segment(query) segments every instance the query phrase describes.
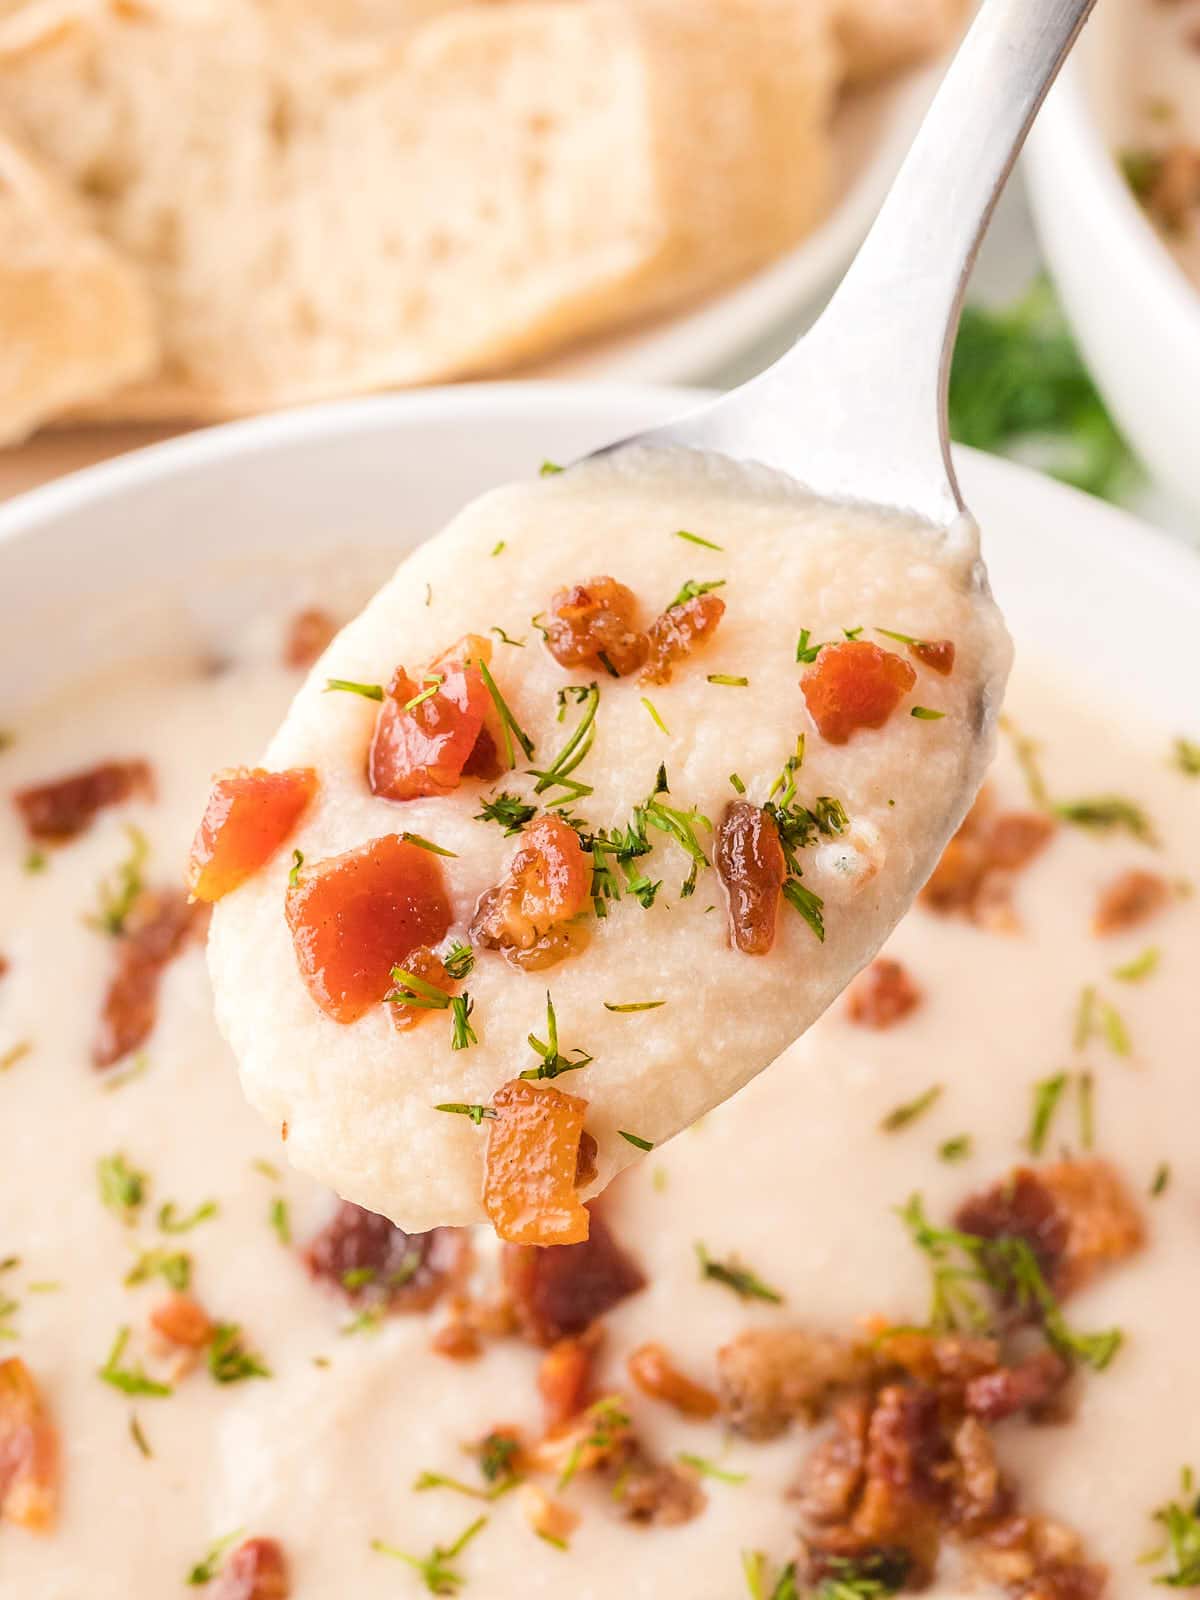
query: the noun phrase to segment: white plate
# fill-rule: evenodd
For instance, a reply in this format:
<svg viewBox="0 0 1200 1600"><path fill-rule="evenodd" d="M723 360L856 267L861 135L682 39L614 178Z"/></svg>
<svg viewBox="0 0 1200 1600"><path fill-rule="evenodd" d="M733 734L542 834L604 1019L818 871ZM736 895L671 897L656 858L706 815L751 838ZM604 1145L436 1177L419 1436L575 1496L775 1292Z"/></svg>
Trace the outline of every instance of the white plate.
<svg viewBox="0 0 1200 1600"><path fill-rule="evenodd" d="M201 432L121 458L20 497L0 509L0 628L5 666L0 675L0 720L77 673L129 655L203 647L218 650L229 625L272 600L283 562L365 560L380 576L411 546L489 484L534 471L545 457L563 460L695 404L697 392L614 386L511 384L464 386L290 412ZM965 494L984 528L984 546L996 592L1020 649L1036 652L1051 671L1097 687L1111 706L1195 737L1200 561L1182 547L1109 506L994 458L963 450L958 458Z"/></svg>
<svg viewBox="0 0 1200 1600"><path fill-rule="evenodd" d="M826 219L794 249L748 278L692 308L539 363L535 375L555 378L677 384L711 380L739 356L766 343L755 364L761 365L810 321L863 240L927 109L946 64L945 60L880 86L856 92L844 101L834 121L837 157L833 191L839 197Z"/></svg>

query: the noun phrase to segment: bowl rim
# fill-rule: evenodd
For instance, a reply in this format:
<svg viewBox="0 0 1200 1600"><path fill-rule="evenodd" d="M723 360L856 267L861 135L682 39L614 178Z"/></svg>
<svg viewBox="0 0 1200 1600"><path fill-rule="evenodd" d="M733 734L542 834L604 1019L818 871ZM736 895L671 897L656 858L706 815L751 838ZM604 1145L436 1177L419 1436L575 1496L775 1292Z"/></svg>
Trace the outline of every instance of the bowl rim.
<svg viewBox="0 0 1200 1600"><path fill-rule="evenodd" d="M424 423L483 423L500 415L531 422L549 413L581 419L602 413L640 418L681 414L710 398L712 391L697 387L541 380L518 380L445 386L324 403L211 426L133 450L19 494L0 507L0 568L8 549L34 539L57 520L190 473L290 450L306 443L378 434ZM1071 520L1087 519L1089 545L1107 563L1136 568L1140 577L1170 588L1194 588L1200 600L1200 558L1185 542L1132 513L1002 457L955 445L955 455L966 468L967 483L989 483L999 492L1052 515L1056 503Z"/></svg>

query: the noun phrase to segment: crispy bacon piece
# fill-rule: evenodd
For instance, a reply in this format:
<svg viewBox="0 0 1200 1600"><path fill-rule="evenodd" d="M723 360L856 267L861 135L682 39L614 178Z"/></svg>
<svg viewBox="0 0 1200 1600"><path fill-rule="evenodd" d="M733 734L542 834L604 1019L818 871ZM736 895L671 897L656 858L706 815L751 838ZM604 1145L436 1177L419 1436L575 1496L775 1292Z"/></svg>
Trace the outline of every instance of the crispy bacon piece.
<svg viewBox="0 0 1200 1600"><path fill-rule="evenodd" d="M601 1215L591 1206L590 1232L582 1243L544 1248L506 1246L503 1256L503 1277L525 1337L539 1345L550 1345L566 1337L581 1335L600 1317L630 1295L644 1288L646 1279L636 1263L618 1243Z"/></svg>
<svg viewBox="0 0 1200 1600"><path fill-rule="evenodd" d="M642 1392L671 1406L682 1415L690 1418L709 1419L720 1409L720 1400L714 1392L691 1379L676 1367L664 1346L654 1341L637 1347L627 1358L627 1369L634 1382Z"/></svg>
<svg viewBox="0 0 1200 1600"><path fill-rule="evenodd" d="M730 940L737 950L750 955L768 954L774 943L782 886L787 876L787 867L776 823L762 808L742 799L729 802L717 827L714 857L717 869L728 895Z"/></svg>
<svg viewBox="0 0 1200 1600"><path fill-rule="evenodd" d="M170 1344L189 1350L202 1350L210 1343L214 1330L214 1325L201 1305L192 1297L183 1293L174 1293L153 1308L149 1318L152 1329Z"/></svg>
<svg viewBox="0 0 1200 1600"><path fill-rule="evenodd" d="M902 1549L910 1556L912 1580L919 1585L932 1575L940 1542L941 1507L947 1450L939 1419L938 1398L932 1390L889 1385L878 1392L867 1428L863 1489L849 1526L862 1549Z"/></svg>
<svg viewBox="0 0 1200 1600"><path fill-rule="evenodd" d="M835 1396L869 1381L875 1365L869 1350L832 1335L815 1334L799 1328L748 1329L718 1351L717 1358L721 1400L731 1427L748 1438L766 1439L779 1435L796 1418L816 1419Z"/></svg>
<svg viewBox="0 0 1200 1600"><path fill-rule="evenodd" d="M922 903L941 914L961 913L976 923L1005 932L1016 925L1010 908L1012 876L1026 867L1045 849L1057 827L1051 816L1031 811L994 812L989 791L983 790L947 847L920 896Z"/></svg>
<svg viewBox="0 0 1200 1600"><path fill-rule="evenodd" d="M824 646L800 684L810 713L823 739L838 746L847 742L858 729L881 729L917 680L915 670L902 657L861 638Z"/></svg>
<svg viewBox="0 0 1200 1600"><path fill-rule="evenodd" d="M450 976L443 962L428 946L422 945L409 953L401 964L407 972L449 995L457 992L457 984ZM390 1001L388 1007L394 1027L401 1032L408 1031L435 1013L432 1007L412 1005L399 1001Z"/></svg>
<svg viewBox="0 0 1200 1600"><path fill-rule="evenodd" d="M883 1323L876 1334L875 1343L880 1371L888 1373L896 1367L920 1383L946 1389L958 1390L978 1376L993 1372L1000 1363L999 1347L994 1339L951 1333L934 1333L921 1329L905 1327L890 1327Z"/></svg>
<svg viewBox="0 0 1200 1600"><path fill-rule="evenodd" d="M951 675L955 663L956 649L953 641L947 639L935 641L920 640L909 647L912 655L932 670L944 676Z"/></svg>
<svg viewBox="0 0 1200 1600"><path fill-rule="evenodd" d="M331 1219L303 1251L303 1258L313 1277L332 1284L354 1303L364 1303L394 1312L427 1310L457 1281L466 1266L467 1244L461 1229L440 1226L424 1233L408 1234L385 1217L346 1201L339 1201Z"/></svg>
<svg viewBox="0 0 1200 1600"><path fill-rule="evenodd" d="M542 970L569 955L587 937L583 929L567 926L585 907L591 893L592 859L583 849L576 831L559 817L545 813L525 829L501 883L480 896L470 928L471 940L479 947L501 951L508 961L523 970Z"/></svg>
<svg viewBox="0 0 1200 1600"><path fill-rule="evenodd" d="M492 1099L496 1117L489 1122L482 1199L485 1210L499 1238L517 1244L545 1245L578 1243L588 1237L589 1215L579 1198L575 1178L587 1101L556 1089L552 1084L515 1079L501 1086Z"/></svg>
<svg viewBox="0 0 1200 1600"><path fill-rule="evenodd" d="M592 1329L582 1335L563 1338L551 1345L542 1358L538 1372L538 1388L545 1408L546 1424L549 1429L560 1427L578 1415L588 1404L592 1372L598 1344L597 1330Z"/></svg>
<svg viewBox="0 0 1200 1600"><path fill-rule="evenodd" d="M318 789L317 773L311 768L290 769L280 772L241 768L217 774L199 827L191 847L188 866L188 888L194 899L210 902L220 899L259 870L288 839Z"/></svg>
<svg viewBox="0 0 1200 1600"><path fill-rule="evenodd" d="M298 670L310 668L323 653L337 632L337 624L325 610L313 607L300 611L291 619L284 644L283 661L286 666Z"/></svg>
<svg viewBox="0 0 1200 1600"><path fill-rule="evenodd" d="M835 1405L829 1431L803 1463L793 1494L806 1521L817 1526L834 1525L848 1521L861 1492L865 1471L867 1429L871 1411L870 1397L865 1393L850 1395Z"/></svg>
<svg viewBox="0 0 1200 1600"><path fill-rule="evenodd" d="M154 799L153 771L147 761L139 760L106 762L60 779L19 790L13 797L31 838L42 843L62 843L86 831L100 809L124 803L133 798Z"/></svg>
<svg viewBox="0 0 1200 1600"><path fill-rule="evenodd" d="M648 632L649 655L640 680L646 684L663 684L670 681L675 665L705 643L715 631L725 611L725 602L711 592L694 596L670 607L651 622Z"/></svg>
<svg viewBox="0 0 1200 1600"><path fill-rule="evenodd" d="M900 962L887 958L877 958L851 985L847 998L847 1014L851 1022L878 1030L890 1028L908 1016L921 1003L922 993Z"/></svg>
<svg viewBox="0 0 1200 1600"><path fill-rule="evenodd" d="M1021 1168L986 1191L969 1198L956 1212L955 1227L986 1238L1017 1237L1028 1242L1052 1291L1060 1299L1089 1283L1102 1269L1135 1253L1144 1241L1143 1222L1128 1191L1114 1169L1103 1160L1092 1158Z"/></svg>
<svg viewBox="0 0 1200 1600"><path fill-rule="evenodd" d="M1144 923L1165 907L1170 898L1170 885L1161 875L1138 869L1131 869L1115 878L1104 890L1099 899L1092 923L1093 932L1099 936L1122 932Z"/></svg>
<svg viewBox="0 0 1200 1600"><path fill-rule="evenodd" d="M611 577L599 576L556 592L551 601L550 618L545 627L545 643L551 654L564 668L585 667L595 670L610 670L619 677L638 671L648 659L649 643L646 634L633 625L638 604L631 590Z"/></svg>
<svg viewBox="0 0 1200 1600"><path fill-rule="evenodd" d="M288 1564L281 1545L272 1538L257 1537L246 1540L235 1548L223 1566L213 1592L213 1600L288 1600L292 1592Z"/></svg>
<svg viewBox="0 0 1200 1600"><path fill-rule="evenodd" d="M495 709L478 663L490 663L492 643L481 636L468 635L435 661L416 682L399 666L393 675L377 717L368 758L368 778L373 794L396 801L449 793L458 787L468 765L475 776L495 776L498 772Z"/></svg>
<svg viewBox="0 0 1200 1600"><path fill-rule="evenodd" d="M285 911L302 979L316 1004L336 1022L352 1023L385 997L391 986L391 969L419 946L437 945L449 930L451 915L440 857L395 835L387 835L337 856L307 866L286 894Z"/></svg>
<svg viewBox="0 0 1200 1600"><path fill-rule="evenodd" d="M968 1547L973 1567L986 1581L1004 1586L1016 1600L1101 1600L1107 1589L1107 1570L1083 1560L1081 1543L1075 1532L1045 1518L1011 1513L996 1522Z"/></svg>
<svg viewBox="0 0 1200 1600"><path fill-rule="evenodd" d="M107 990L92 1054L93 1065L99 1070L109 1068L140 1047L150 1035L156 1021L158 991L165 967L194 939L201 937L207 926L209 907L190 903L182 891L145 891L138 899L116 944L116 968Z"/></svg>
<svg viewBox="0 0 1200 1600"><path fill-rule="evenodd" d="M1021 1412L1038 1415L1057 1399L1072 1374L1068 1363L1054 1351L1048 1348L1036 1352L1014 1367L1000 1367L990 1373L982 1373L967 1382L963 1402L969 1414L988 1423L994 1423Z"/></svg>
<svg viewBox="0 0 1200 1600"><path fill-rule="evenodd" d="M953 1497L950 1509L950 1519L960 1531L975 1531L1005 1509L1009 1494L1000 1470L995 1444L989 1431L975 1415L964 1417L954 1430L951 1442L954 1464Z"/></svg>
<svg viewBox="0 0 1200 1600"><path fill-rule="evenodd" d="M0 1522L7 1521L35 1532L49 1529L57 1512L59 1481L59 1458L57 1434L49 1419L37 1383L22 1358L12 1356L0 1362Z"/></svg>
<svg viewBox="0 0 1200 1600"><path fill-rule="evenodd" d="M621 1465L613 1492L622 1513L627 1519L636 1523L657 1526L679 1526L694 1519L705 1507L707 1501L694 1470L671 1463L655 1463L635 1448Z"/></svg>

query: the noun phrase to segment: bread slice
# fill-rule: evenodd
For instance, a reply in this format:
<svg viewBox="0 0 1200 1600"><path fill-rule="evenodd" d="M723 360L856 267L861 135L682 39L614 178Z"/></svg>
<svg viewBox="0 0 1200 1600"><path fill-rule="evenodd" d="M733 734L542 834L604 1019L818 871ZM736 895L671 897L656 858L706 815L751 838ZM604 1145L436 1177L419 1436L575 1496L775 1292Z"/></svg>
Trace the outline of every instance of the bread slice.
<svg viewBox="0 0 1200 1600"><path fill-rule="evenodd" d="M153 370L158 350L149 299L137 272L91 230L74 199L0 133L0 445L16 442L67 407L97 398Z"/></svg>
<svg viewBox="0 0 1200 1600"><path fill-rule="evenodd" d="M126 419L217 416L374 388L491 372L714 289L785 249L820 217L829 181L828 122L837 73L828 8L785 0L475 0L443 9L438 0L407 0L430 17L379 32L379 0L342 7L338 30L294 20L295 0L76 0L71 26L63 23L72 0L33 0L0 25L0 110L86 200L99 229L147 274L164 332L165 358L158 376L105 402L103 414Z"/></svg>
<svg viewBox="0 0 1200 1600"><path fill-rule="evenodd" d="M890 75L948 49L962 21L966 0L838 0L837 35L843 58L846 83L851 86L863 85Z"/></svg>

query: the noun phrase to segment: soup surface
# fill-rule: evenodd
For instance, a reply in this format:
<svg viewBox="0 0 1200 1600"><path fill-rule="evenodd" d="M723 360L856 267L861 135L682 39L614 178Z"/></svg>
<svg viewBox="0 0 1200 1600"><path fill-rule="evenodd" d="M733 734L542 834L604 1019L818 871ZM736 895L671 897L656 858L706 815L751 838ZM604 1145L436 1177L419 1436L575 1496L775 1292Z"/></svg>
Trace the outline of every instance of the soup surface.
<svg viewBox="0 0 1200 1600"><path fill-rule="evenodd" d="M481 1231L417 1241L350 1211L286 1163L277 1134L247 1106L214 1021L200 930L172 899L213 768L255 758L299 681L296 667L324 638L319 617L298 641L291 618L260 629L215 672L190 663L141 663L28 713L0 756L0 784L8 795L107 764L146 762L32 809L39 827L75 828L63 843L30 837L31 806L0 808L0 1595L7 1600L112 1600L188 1593L189 1577L221 1600L367 1600L460 1589L484 1598L771 1595L804 1535L813 1587L826 1598L847 1550L885 1586L933 1571L931 1593L1134 1598L1172 1567L1154 1511L1174 1498L1188 1526L1179 1469L1200 1460L1200 1392L1190 1311L1200 1203L1194 1163L1200 902L1185 891L1198 854L1196 753L1150 725L1114 725L1109 708L1032 659L1017 671L1008 702L1026 769L1003 741L989 792L886 957L765 1075L621 1176L597 1207L590 1245L537 1253L560 1279L531 1283L529 1255ZM931 1322L931 1270L962 1262L931 1228L988 1229L987 1207L961 1208L1025 1163L1021 1192L1051 1198L1035 1255L1056 1307L1015 1305L1001 1256L961 1258L987 1281L939 1276L941 1319L1002 1348L890 1345L884 1326ZM958 1501L927 1483L898 1508L876 1470L887 1438L905 1460L901 1414L921 1423ZM870 1418L870 1477L836 1478L814 1455L823 1438L852 1439L854 1409ZM970 1358L983 1385L969 1397L949 1368ZM941 1363L941 1413L930 1418L930 1362ZM653 1011L614 1019L653 1038ZM705 670L743 665L735 650Z"/></svg>

